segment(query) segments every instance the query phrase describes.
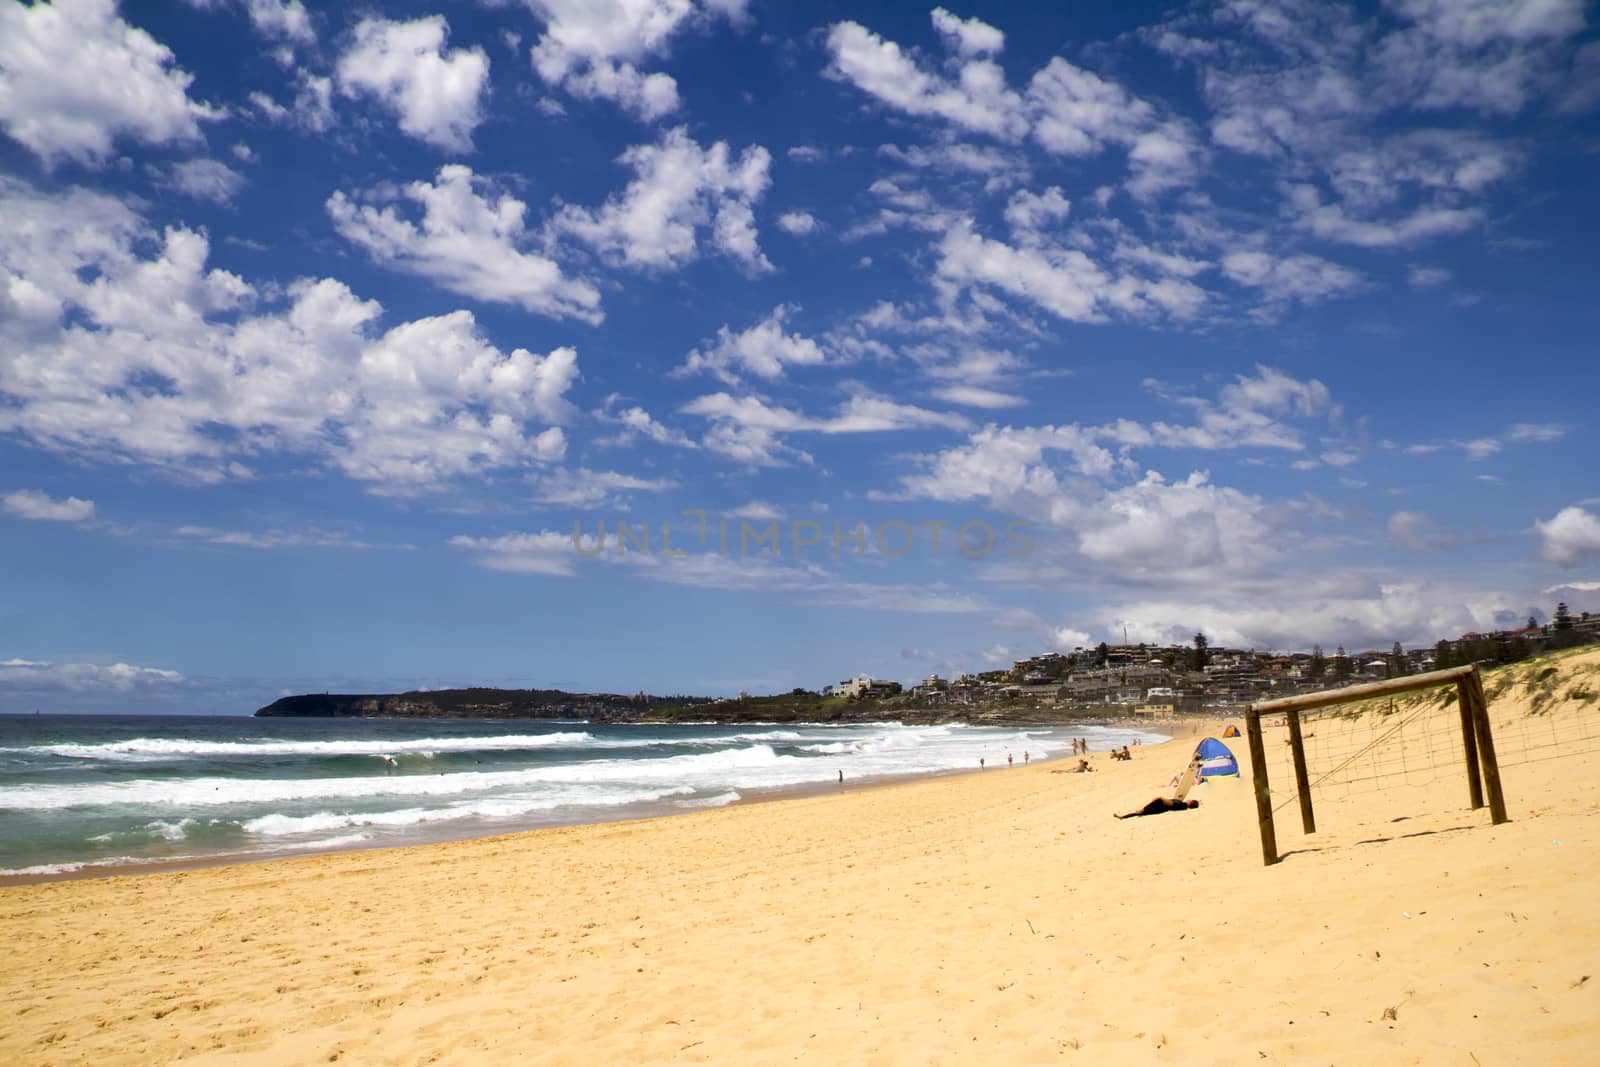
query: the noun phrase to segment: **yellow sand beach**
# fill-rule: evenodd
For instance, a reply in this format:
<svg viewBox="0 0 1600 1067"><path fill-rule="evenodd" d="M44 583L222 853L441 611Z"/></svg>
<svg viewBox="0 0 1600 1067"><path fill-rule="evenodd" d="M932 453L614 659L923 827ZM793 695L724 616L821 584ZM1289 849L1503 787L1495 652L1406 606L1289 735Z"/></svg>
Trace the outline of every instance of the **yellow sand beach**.
<svg viewBox="0 0 1600 1067"><path fill-rule="evenodd" d="M1022 767L642 821L541 831L499 838L177 872L0 889L1 1060L14 1063L230 1062L837 1063L1594 1063L1600 1031L1600 910L1593 905L1600 847L1600 752L1583 743L1530 762L1547 726L1560 719L1580 738L1600 737L1600 709L1580 686L1531 717L1533 682L1490 686L1511 822L1497 827L1468 807L1464 775L1405 771L1385 786L1317 794L1318 835L1301 836L1292 805L1278 819L1282 864L1263 868L1248 776L1198 786L1199 810L1121 822L1110 819L1164 791L1194 742L1135 748L1130 763L1094 757L1095 774L1051 774L1066 763ZM1360 721L1323 718L1315 728L1324 745L1371 728ZM1287 794L1281 730L1266 738L1276 788ZM1568 660L1565 670L1600 671L1598 651Z"/></svg>

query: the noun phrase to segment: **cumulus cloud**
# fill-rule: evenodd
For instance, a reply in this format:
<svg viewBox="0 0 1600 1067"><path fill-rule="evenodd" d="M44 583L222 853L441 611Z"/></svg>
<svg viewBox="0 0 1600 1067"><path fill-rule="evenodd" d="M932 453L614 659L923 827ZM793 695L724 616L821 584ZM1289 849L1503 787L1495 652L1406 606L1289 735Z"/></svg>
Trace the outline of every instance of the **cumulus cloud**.
<svg viewBox="0 0 1600 1067"><path fill-rule="evenodd" d="M817 220L809 213L801 211L793 211L782 214L778 220L779 227L791 235L802 236L815 232L819 227Z"/></svg>
<svg viewBox="0 0 1600 1067"><path fill-rule="evenodd" d="M1055 628L1051 633L1051 641L1055 648L1064 652L1069 652L1079 648L1092 647L1092 637L1088 632L1067 627Z"/></svg>
<svg viewBox="0 0 1600 1067"><path fill-rule="evenodd" d="M940 118L966 129L1018 141L1029 128L1021 96L1006 85L1003 69L988 56L1004 42L998 32L974 19L962 24L960 31L943 33L947 44L954 44L961 59L953 80L929 71L919 64L916 56L854 21L843 21L828 28L827 44L831 61L828 70L830 76L853 85L887 105L907 114ZM940 9L934 13L934 24L944 32L957 21ZM986 41L993 46L975 52L965 41Z"/></svg>
<svg viewBox="0 0 1600 1067"><path fill-rule="evenodd" d="M173 670L138 666L120 662L109 665L81 663L58 663L13 658L0 661L0 691L35 694L64 690L72 692L106 691L124 693L139 690L171 688L185 685L188 681L183 674Z"/></svg>
<svg viewBox="0 0 1600 1067"><path fill-rule="evenodd" d="M175 66L172 52L145 32L128 24L118 15L115 0L59 0L55 3L7 4L0 8L0 127L51 167L68 160L92 166L104 164L119 136L154 146L198 141L201 137L199 122L221 118L221 111L190 99L187 92L193 76Z"/></svg>
<svg viewBox="0 0 1600 1067"><path fill-rule="evenodd" d="M323 133L333 128L336 122L332 101L334 87L332 78L313 74L301 68L295 72L295 95L291 103L285 107L261 91L251 92L247 98L252 107L272 123L298 129L310 133Z"/></svg>
<svg viewBox="0 0 1600 1067"><path fill-rule="evenodd" d="M181 192L191 197L216 203L229 203L247 182L243 175L219 161L207 159L198 159L181 162L173 166L170 179L173 186Z"/></svg>
<svg viewBox="0 0 1600 1067"><path fill-rule="evenodd" d="M339 234L366 250L380 264L434 281L445 289L479 300L517 304L529 311L554 317L573 317L593 324L602 320L599 291L590 283L566 276L553 258L527 247L535 241L525 222L526 205L509 194L495 196L487 183L462 164L442 166L433 184L417 180L398 190L384 187L359 195L361 203L341 191L329 198L326 207ZM407 203L421 210L421 219L408 218Z"/></svg>
<svg viewBox="0 0 1600 1067"><path fill-rule="evenodd" d="M295 45L311 45L316 43L316 34L309 14L300 0L185 0L189 5L204 10L210 10L233 6L243 7L255 31L268 39L285 41Z"/></svg>
<svg viewBox="0 0 1600 1067"><path fill-rule="evenodd" d="M1205 303L1205 292L1187 279L1158 269L1154 277L1132 271L1115 273L1082 249L1045 240L1038 230L1024 233L1016 246L978 233L970 218L950 220L939 243L936 283L950 294L973 289L997 291L1035 305L1061 319L1072 322L1104 322L1116 314L1138 317L1190 318Z"/></svg>
<svg viewBox="0 0 1600 1067"><path fill-rule="evenodd" d="M1187 642L1196 631L1204 632L1214 645L1248 648L1304 648L1312 644L1387 647L1392 641L1414 644L1475 630L1493 630L1526 619L1525 604L1497 595L1466 594L1424 582L1382 583L1342 577L1328 590L1297 589L1288 583L1249 595L1218 595L1207 598L1149 598L1106 607L1100 612L1108 632L1121 633L1125 627L1130 640L1161 644Z"/></svg>
<svg viewBox="0 0 1600 1067"><path fill-rule="evenodd" d="M630 147L618 161L635 169L636 176L623 191L594 210L568 205L554 218L553 229L587 243L605 255L629 267L667 269L681 267L699 256L701 234L708 229L710 244L754 273L769 271L773 267L759 248L753 210L770 186L770 154L761 145L751 146L735 157L725 141L703 148L680 127L667 132L658 144Z"/></svg>
<svg viewBox="0 0 1600 1067"><path fill-rule="evenodd" d="M1260 292L1268 311L1292 303L1314 303L1356 290L1362 283L1360 276L1352 270L1318 256L1307 253L1279 255L1267 251L1245 249L1227 252L1220 261L1223 274L1239 285Z"/></svg>
<svg viewBox="0 0 1600 1067"><path fill-rule="evenodd" d="M39 446L96 458L155 465L177 476L208 481L248 476L251 456L275 453L309 455L384 492L419 491L454 477L554 460L566 450L560 426L572 411L564 396L577 377L576 353L565 347L542 356L520 349L505 353L483 339L470 312L461 311L379 327L382 309L333 279L299 279L279 293L259 291L236 275L206 266L210 248L204 235L175 226L158 235L121 201L79 190L48 196L14 181L0 181L0 268L11 276L12 308L0 321L0 431L20 434Z"/></svg>
<svg viewBox="0 0 1600 1067"><path fill-rule="evenodd" d="M736 382L741 371L769 381L780 379L788 366L819 365L827 361L822 348L811 338L784 330L786 320L798 309L791 305L780 305L764 320L736 334L725 325L719 329L714 343L690 352L678 373L685 374L706 371L730 383Z"/></svg>
<svg viewBox="0 0 1600 1067"><path fill-rule="evenodd" d="M829 76L858 88L886 106L904 114L941 120L961 129L1015 143L1029 136L1050 153L1089 157L1114 144L1126 150L1133 175L1126 189L1142 199L1190 182L1204 154L1198 138L1183 119L1163 116L1156 107L1114 83L1056 56L1032 76L1025 95L1008 86L1004 71L994 59L1005 45L1001 31L976 19L962 20L939 8L931 15L935 28L949 53L948 76L931 68L915 53L851 20L837 23L828 29ZM994 164L969 146L961 146L969 161Z"/></svg>
<svg viewBox="0 0 1600 1067"><path fill-rule="evenodd" d="M1600 518L1581 507L1573 506L1563 509L1548 521L1536 521L1535 526L1541 538L1541 554L1547 561L1563 566L1573 566L1600 555Z"/></svg>
<svg viewBox="0 0 1600 1067"><path fill-rule="evenodd" d="M676 81L670 75L638 69L641 62L666 55L673 37L685 27L724 18L738 22L744 17L744 0L529 0L522 0L545 24L545 31L530 51L534 68L544 80L582 98L608 99L648 121L673 113L679 105Z"/></svg>
<svg viewBox="0 0 1600 1067"><path fill-rule="evenodd" d="M23 519L66 522L82 522L93 518L95 513L94 501L72 497L56 499L39 490L16 490L0 496L0 506L6 513Z"/></svg>
<svg viewBox="0 0 1600 1067"><path fill-rule="evenodd" d="M443 16L430 16L405 23L369 17L356 26L353 43L337 63L340 93L348 97L371 96L399 118L400 128L408 135L447 151L470 151L473 131L482 122L481 96L487 88L490 63L482 48L445 50L448 26Z"/></svg>

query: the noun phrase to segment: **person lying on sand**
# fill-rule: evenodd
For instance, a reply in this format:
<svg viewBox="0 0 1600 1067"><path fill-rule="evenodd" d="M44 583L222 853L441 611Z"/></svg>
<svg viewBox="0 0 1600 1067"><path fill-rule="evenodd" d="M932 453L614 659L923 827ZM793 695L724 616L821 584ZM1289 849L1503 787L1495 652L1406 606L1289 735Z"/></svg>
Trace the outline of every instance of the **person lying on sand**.
<svg viewBox="0 0 1600 1067"><path fill-rule="evenodd" d="M1124 814L1114 814L1114 818L1122 819L1198 808L1200 802L1196 800L1190 800L1186 801L1172 798L1158 797L1151 800L1140 810Z"/></svg>
<svg viewBox="0 0 1600 1067"><path fill-rule="evenodd" d="M1092 772L1094 769L1086 759L1079 758L1076 767L1054 770L1050 773L1056 774L1063 773L1077 773Z"/></svg>

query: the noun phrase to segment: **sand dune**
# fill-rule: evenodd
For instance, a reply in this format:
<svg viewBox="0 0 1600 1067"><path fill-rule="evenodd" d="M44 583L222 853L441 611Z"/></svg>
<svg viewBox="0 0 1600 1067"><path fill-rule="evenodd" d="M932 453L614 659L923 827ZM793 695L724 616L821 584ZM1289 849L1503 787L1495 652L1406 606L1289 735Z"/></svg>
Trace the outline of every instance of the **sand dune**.
<svg viewBox="0 0 1600 1067"><path fill-rule="evenodd" d="M1466 787L1437 734L1418 726L1418 755L1384 783L1326 781L1317 795L1318 835L1301 836L1292 804L1278 819L1282 864L1262 867L1248 777L1199 786L1199 810L1119 823L1108 817L1164 790L1193 741L1135 749L1132 763L1095 758L1096 774L1056 776L1046 764L651 820L205 870L0 889L2 1057L9 1062L149 1062L212 1057L267 1063L326 1061L411 1064L437 1059L567 1063L680 1062L1170 1062L1593 1063L1600 1023L1600 920L1592 901L1600 834L1599 651L1502 671L1488 679L1512 822L1498 827L1466 806ZM1359 718L1317 718L1314 756L1325 771L1372 736L1385 708ZM1291 782L1280 733L1267 736L1277 789Z"/></svg>

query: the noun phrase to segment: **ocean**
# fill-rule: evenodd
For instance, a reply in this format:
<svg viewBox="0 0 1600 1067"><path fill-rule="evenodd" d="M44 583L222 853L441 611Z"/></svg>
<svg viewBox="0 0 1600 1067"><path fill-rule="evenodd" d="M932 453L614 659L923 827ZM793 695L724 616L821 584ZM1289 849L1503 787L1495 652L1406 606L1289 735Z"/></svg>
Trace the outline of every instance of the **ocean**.
<svg viewBox="0 0 1600 1067"><path fill-rule="evenodd" d="M1072 737L1085 737L1094 751L1162 735L1115 727L1017 728L883 724L766 726L601 724L551 721L0 715L0 881L129 872L157 865L226 862L324 850L384 846L681 812L837 782L841 770L850 784L968 769L1006 767L1008 753L1018 764L1070 751Z"/></svg>

